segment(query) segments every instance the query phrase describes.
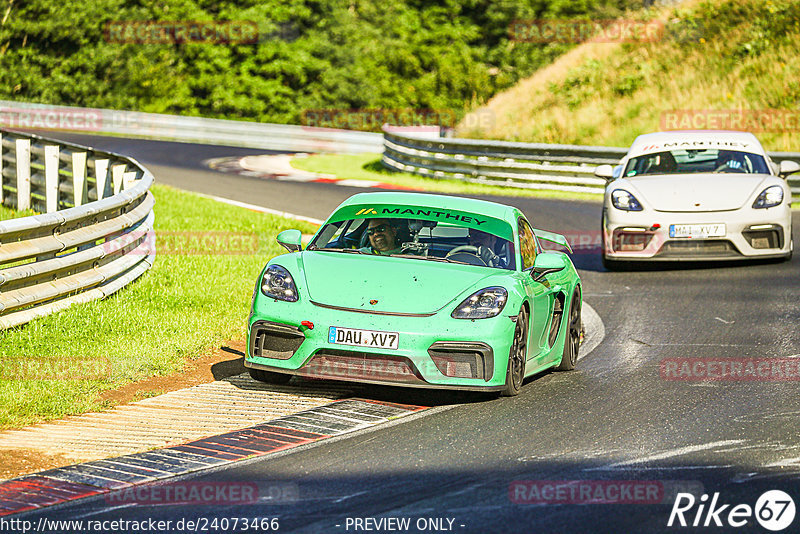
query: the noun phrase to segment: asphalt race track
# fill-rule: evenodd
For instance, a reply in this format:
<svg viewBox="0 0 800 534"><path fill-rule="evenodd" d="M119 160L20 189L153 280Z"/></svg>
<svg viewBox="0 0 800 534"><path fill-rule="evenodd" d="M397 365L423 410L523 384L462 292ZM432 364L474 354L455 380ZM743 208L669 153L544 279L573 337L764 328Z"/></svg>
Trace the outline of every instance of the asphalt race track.
<svg viewBox="0 0 800 534"><path fill-rule="evenodd" d="M398 523L376 523L381 518L409 519L409 531L507 532L768 532L751 516L740 529L728 525L728 513L736 504L754 505L765 490L784 490L800 505L800 377L771 380L679 381L662 376L662 364L690 358L749 359L800 357L800 253L790 262L662 266L630 272L605 272L597 248L578 249L572 257L583 279L584 297L605 322L606 338L569 373L550 373L530 379L518 397L497 399L472 395L377 387L366 388L360 396L385 401L435 407L397 422L192 477L191 481L259 484L259 504L186 506L114 505L101 498L27 514L24 519L161 520L241 518L278 518L280 531L303 532L392 531ZM206 158L258 153L253 150L61 134L49 135L131 155L149 167L160 183L322 219L345 197L362 190L326 184L285 182L217 173L198 164ZM655 485L667 493L689 488L697 495L719 493L717 507L729 505L719 516L722 528L703 512L696 527L667 526L671 503L576 503L567 490L535 502L531 488L543 488L547 481L588 481L594 489L627 484ZM492 197L521 208L536 228L585 235L587 243L596 243L601 220L599 203ZM698 510L698 503L684 514L690 526ZM794 211L795 228L800 230L800 212ZM785 532L798 531L800 517Z"/></svg>

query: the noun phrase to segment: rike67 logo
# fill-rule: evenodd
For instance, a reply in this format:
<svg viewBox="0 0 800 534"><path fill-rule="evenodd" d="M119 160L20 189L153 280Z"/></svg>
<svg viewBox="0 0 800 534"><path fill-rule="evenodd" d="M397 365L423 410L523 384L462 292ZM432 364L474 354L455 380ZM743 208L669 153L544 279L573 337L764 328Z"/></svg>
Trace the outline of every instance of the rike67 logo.
<svg viewBox="0 0 800 534"><path fill-rule="evenodd" d="M712 526L721 527L725 526L736 528L750 524L753 517L764 528L771 531L781 531L787 529L794 520L796 512L795 504L791 496L781 490L771 490L762 494L757 500L754 507L747 504L723 504L719 502L719 493L715 492L709 503L709 496L704 494L697 500L691 493L679 493L674 502L667 525L668 527L677 526L708 527Z"/></svg>

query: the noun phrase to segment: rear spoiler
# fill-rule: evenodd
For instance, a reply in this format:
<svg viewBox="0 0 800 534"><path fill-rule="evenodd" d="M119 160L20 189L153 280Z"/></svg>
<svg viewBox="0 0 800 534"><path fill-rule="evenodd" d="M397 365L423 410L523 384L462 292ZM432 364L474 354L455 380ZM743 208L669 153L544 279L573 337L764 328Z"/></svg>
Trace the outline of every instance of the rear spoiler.
<svg viewBox="0 0 800 534"><path fill-rule="evenodd" d="M538 230L534 230L534 234L539 238L562 246L566 248L570 253L574 253L567 239L563 235L536 229Z"/></svg>

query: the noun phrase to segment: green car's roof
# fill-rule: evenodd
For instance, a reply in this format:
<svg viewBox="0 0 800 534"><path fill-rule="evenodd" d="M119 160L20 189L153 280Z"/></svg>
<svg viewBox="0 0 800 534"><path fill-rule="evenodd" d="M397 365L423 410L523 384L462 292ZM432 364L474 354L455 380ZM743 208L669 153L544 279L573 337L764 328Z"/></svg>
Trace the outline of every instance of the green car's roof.
<svg viewBox="0 0 800 534"><path fill-rule="evenodd" d="M515 223L520 213L518 209L511 206L489 201L444 195L404 192L371 192L357 194L345 200L339 207L354 205L362 205L371 203L382 204L400 204L430 208L440 208L477 213L512 223Z"/></svg>

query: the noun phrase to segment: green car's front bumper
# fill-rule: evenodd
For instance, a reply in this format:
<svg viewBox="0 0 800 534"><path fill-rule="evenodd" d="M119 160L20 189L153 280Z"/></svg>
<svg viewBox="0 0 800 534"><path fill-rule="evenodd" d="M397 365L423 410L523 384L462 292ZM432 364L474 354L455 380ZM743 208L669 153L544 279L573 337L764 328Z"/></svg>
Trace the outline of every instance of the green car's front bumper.
<svg viewBox="0 0 800 534"><path fill-rule="evenodd" d="M248 350L245 367L315 378L417 387L488 391L499 390L504 387L517 310L507 308L494 318L473 320L455 319L450 316L452 309L443 309L433 314L376 314L316 304L308 301L284 302L257 295L248 323ZM399 337L397 349L385 349L338 344L329 342L329 327L397 333Z"/></svg>

